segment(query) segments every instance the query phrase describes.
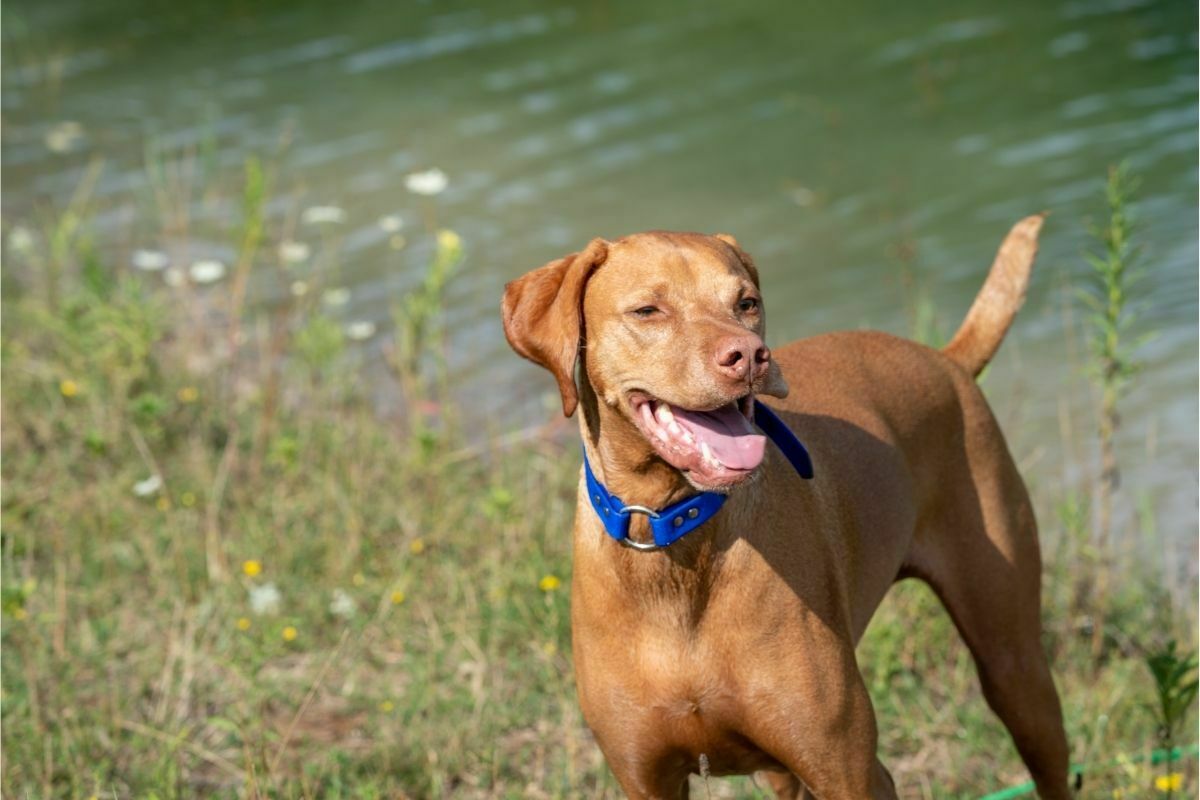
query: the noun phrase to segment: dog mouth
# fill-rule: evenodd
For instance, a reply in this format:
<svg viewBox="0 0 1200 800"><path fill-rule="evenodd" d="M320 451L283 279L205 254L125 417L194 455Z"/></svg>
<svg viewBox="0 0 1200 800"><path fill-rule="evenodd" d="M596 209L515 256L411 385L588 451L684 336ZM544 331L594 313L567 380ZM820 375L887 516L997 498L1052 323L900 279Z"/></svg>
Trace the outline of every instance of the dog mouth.
<svg viewBox="0 0 1200 800"><path fill-rule="evenodd" d="M719 407L706 410L685 409L641 392L634 392L630 396L635 423L660 457L679 470L697 487L705 490L724 489L746 480L762 462L765 450L765 437L752 427L754 405L751 393Z"/></svg>

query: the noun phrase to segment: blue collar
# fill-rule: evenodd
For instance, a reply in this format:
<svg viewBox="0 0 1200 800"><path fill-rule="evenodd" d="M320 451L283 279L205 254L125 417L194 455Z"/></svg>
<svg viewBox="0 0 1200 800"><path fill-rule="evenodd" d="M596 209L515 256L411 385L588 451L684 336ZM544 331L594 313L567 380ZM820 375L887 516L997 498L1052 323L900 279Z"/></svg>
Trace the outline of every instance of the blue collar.
<svg viewBox="0 0 1200 800"><path fill-rule="evenodd" d="M666 547L702 525L716 514L727 500L727 495L714 492L704 492L657 511L641 506L629 506L613 495L598 481L592 471L585 452L584 457L585 476L589 499L608 534L617 541L638 550L653 550ZM807 450L780 418L764 404L755 399L755 421L764 434L775 443L803 479L811 479L814 474L812 462ZM630 519L633 512L648 516L654 544L635 542L629 538Z"/></svg>

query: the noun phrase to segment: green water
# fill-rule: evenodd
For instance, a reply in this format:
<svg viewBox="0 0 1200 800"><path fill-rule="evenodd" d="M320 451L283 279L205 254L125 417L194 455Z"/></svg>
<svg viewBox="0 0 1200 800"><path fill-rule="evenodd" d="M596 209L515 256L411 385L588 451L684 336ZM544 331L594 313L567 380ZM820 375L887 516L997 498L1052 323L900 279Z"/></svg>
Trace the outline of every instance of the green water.
<svg viewBox="0 0 1200 800"><path fill-rule="evenodd" d="M1147 367L1126 404L1121 442L1127 494L1148 493L1158 509L1166 562L1194 577L1197 497L1197 22L1194 2L1106 2L700 3L264 3L14 2L4 4L3 219L9 230L70 195L93 156L106 159L96 198L98 241L123 265L133 247L164 249L176 260L233 255L223 231L237 211L228 204L197 202L187 250L169 235L144 181L146 161L194 153L199 171L236 170L249 152L278 163L280 199L270 207L277 220L294 208L334 204L346 212L336 230L344 255L331 279L351 289L340 318L377 322L380 334L362 345L365 358L376 358L392 301L415 281L430 248L427 227L452 227L465 241L469 256L452 291L451 361L466 381L479 424L506 428L545 418L551 379L511 356L500 334L496 305L504 281L601 236L666 227L734 233L761 265L774 343L831 329L869 325L907 335L916 298L926 295L937 310L936 325L948 337L979 288L995 247L1013 220L1036 210L1052 211L1030 298L985 385L1035 490L1079 479L1078 458L1062 451L1063 420L1086 455L1091 409L1077 369L1084 344L1063 330L1071 282L1083 276L1084 221L1103 212L1102 181L1108 165L1125 158L1140 175L1148 276L1142 287L1146 324L1159 334L1143 351ZM404 176L433 166L445 171L449 186L432 199L407 192ZM395 251L377 220L399 214L411 245ZM323 233L300 224L293 236L316 247ZM259 303L276 299L261 285Z"/></svg>

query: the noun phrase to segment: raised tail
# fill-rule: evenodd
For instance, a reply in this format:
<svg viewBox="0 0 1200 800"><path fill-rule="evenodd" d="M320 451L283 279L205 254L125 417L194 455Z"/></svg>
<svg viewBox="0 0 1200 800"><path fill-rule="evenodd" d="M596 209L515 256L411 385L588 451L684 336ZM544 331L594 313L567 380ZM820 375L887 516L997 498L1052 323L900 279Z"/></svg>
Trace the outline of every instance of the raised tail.
<svg viewBox="0 0 1200 800"><path fill-rule="evenodd" d="M1038 235L1044 219L1043 213L1024 218L1013 227L1002 243L985 282L957 332L942 352L974 375L978 375L996 353L1017 312L1023 303L1038 245Z"/></svg>

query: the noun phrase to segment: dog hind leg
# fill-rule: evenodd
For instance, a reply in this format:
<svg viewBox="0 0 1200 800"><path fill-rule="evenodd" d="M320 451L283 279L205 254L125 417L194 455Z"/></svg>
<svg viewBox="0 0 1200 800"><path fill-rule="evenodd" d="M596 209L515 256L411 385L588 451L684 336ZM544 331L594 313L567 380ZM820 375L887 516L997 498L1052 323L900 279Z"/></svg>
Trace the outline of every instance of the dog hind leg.
<svg viewBox="0 0 1200 800"><path fill-rule="evenodd" d="M1036 523L1026 491L1006 451L988 464L972 464L975 493L963 492L956 506L940 521L938 533L917 546L919 574L926 579L945 606L974 657L986 701L1007 728L1043 800L1064 800L1071 796L1068 784L1068 750L1060 704L1041 642L1040 598L1041 564Z"/></svg>

